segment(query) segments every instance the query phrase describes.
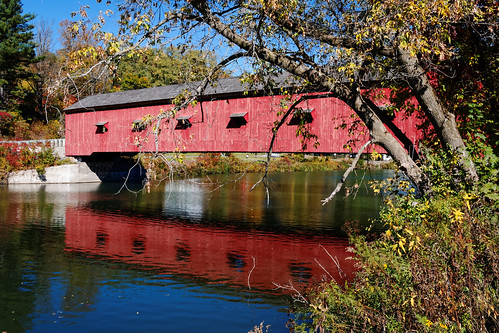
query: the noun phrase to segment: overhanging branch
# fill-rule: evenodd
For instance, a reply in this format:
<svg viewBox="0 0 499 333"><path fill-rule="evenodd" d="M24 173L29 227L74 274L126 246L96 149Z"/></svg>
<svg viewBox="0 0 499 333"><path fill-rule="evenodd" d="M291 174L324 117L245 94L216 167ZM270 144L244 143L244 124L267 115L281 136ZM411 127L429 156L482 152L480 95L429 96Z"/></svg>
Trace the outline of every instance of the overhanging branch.
<svg viewBox="0 0 499 333"><path fill-rule="evenodd" d="M340 181L337 185L333 192L326 198L322 200L321 201L323 205L324 205L333 199L334 196L340 191L348 176L354 169L356 166L363 152L370 144L374 143L374 140L370 140L364 144L359 150L356 155L350 166L344 173Z"/></svg>
<svg viewBox="0 0 499 333"><path fill-rule="evenodd" d="M269 203L267 177L268 179L268 170L270 163L271 156L273 149L274 144L277 137L278 130L282 127L286 120L289 116L296 108L300 103L306 100L321 98L326 98L331 96L328 94L322 94L318 95L306 95L302 96L292 104L284 114L280 121L274 127L272 130L272 137L267 152L264 175L262 177L258 182L253 185L250 191L254 190L259 184L263 184L266 190L267 201Z"/></svg>

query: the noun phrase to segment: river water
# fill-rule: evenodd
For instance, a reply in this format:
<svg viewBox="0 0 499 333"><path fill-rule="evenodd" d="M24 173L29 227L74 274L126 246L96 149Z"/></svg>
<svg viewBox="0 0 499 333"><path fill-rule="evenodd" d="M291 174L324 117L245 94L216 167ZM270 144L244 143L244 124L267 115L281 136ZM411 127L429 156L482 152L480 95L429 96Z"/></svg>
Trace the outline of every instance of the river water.
<svg viewBox="0 0 499 333"><path fill-rule="evenodd" d="M309 283L332 277L340 283L354 275L354 263L345 250L348 245L342 231L345 221L357 220L366 227L377 213L383 199L367 191L366 179L387 177L389 170L351 178L347 184L353 188L346 199L344 190L329 204L322 206L320 200L327 196L341 177L341 172L284 173L271 175L270 203L266 201L264 188L248 191L258 179L258 175L212 177L163 183L143 192L119 191L121 184L12 185L0 188L0 332L247 332L262 322L270 327L270 332L287 332L289 293L281 287L290 286L300 291Z"/></svg>

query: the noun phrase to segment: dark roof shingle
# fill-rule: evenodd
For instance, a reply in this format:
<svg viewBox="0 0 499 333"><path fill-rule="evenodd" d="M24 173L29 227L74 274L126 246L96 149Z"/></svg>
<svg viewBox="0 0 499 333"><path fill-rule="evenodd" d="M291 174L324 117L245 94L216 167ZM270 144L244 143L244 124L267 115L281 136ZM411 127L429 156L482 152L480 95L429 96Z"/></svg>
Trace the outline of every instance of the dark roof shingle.
<svg viewBox="0 0 499 333"><path fill-rule="evenodd" d="M180 94L186 91L194 92L198 87L201 82L192 82L187 83L133 90L123 91L111 93L88 96L68 107L64 111L69 113L74 112L90 111L138 105L147 105L158 104L161 102L168 103ZM208 85L203 94L204 97L210 97L241 94L248 89L248 85L243 85L238 78L224 78L218 80L216 84ZM281 76L275 80L278 86L286 81L286 76ZM262 86L251 89L253 90L261 90Z"/></svg>

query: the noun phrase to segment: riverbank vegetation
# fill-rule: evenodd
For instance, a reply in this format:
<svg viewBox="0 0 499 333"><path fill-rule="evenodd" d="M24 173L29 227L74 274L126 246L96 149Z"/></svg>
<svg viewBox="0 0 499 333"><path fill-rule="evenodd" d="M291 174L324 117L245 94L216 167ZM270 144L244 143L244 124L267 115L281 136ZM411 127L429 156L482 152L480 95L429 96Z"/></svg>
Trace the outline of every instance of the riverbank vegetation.
<svg viewBox="0 0 499 333"><path fill-rule="evenodd" d="M152 179L159 180L171 177L197 177L205 175L216 174L255 173L261 173L265 171L266 154L238 154L204 153L206 154L179 155L175 155L176 158L166 159L164 155L155 158L151 155L140 156L143 167L147 169ZM295 154L280 154L270 160L268 172L319 171L342 170L346 169L350 165L351 159L347 157L338 158L334 158L330 156L308 156L301 153ZM361 160L358 167L383 168L394 168L394 163L380 161L374 162L369 160L369 156L366 156L367 160Z"/></svg>
<svg viewBox="0 0 499 333"><path fill-rule="evenodd" d="M199 154L161 154L159 158L151 154L146 154L142 156L135 156L135 161L140 160L142 167L148 171L148 175L151 180L159 181L170 178L197 177L215 174L260 173L265 171L265 165L266 155L262 154L203 153ZM0 183L4 182L9 173L22 170L35 169L39 174L43 174L46 167L72 163L68 158L60 158L48 144L36 143L30 143L2 142L0 146ZM295 154L280 154L270 160L268 172L330 171L335 170L345 170L350 164L351 158L347 157L335 158L331 156L310 156L300 153ZM383 169L394 169L394 162L384 161L372 161L369 155L365 155L366 159L358 163L358 168Z"/></svg>
<svg viewBox="0 0 499 333"><path fill-rule="evenodd" d="M63 159L59 158L50 145L38 143L21 143L23 144L4 142L0 144L0 183L3 183L11 172L22 170L34 169L42 176L45 172L45 168L48 167L70 163L68 159Z"/></svg>
<svg viewBox="0 0 499 333"><path fill-rule="evenodd" d="M487 149L480 162L480 174L485 180L472 186L459 182L455 183L457 158L429 158L423 167L431 178L433 196L416 196L414 189L403 177L372 184L375 192L384 191L387 199L379 218L387 229L379 236L371 237L361 234L354 228L350 228L352 257L356 259L359 270L354 280L342 285L330 280L314 286L295 308L299 324L295 331L344 332L348 331L381 332L497 332L499 328L499 304L498 285L499 281L498 158Z"/></svg>

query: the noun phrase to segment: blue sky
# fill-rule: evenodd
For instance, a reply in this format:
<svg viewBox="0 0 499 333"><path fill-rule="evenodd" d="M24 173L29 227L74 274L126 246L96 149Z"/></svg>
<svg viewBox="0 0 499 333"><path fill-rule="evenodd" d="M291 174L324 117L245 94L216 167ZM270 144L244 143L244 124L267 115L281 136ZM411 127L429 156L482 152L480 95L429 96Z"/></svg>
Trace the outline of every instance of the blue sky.
<svg viewBox="0 0 499 333"><path fill-rule="evenodd" d="M43 20L47 23L51 24L54 35L54 42L58 43L58 36L59 22L65 19L71 20L70 12L78 11L82 5L90 5L91 8L90 17L96 16L100 9L108 9L108 7L102 4L97 4L96 0L21 0L23 7L23 13L29 13L37 15L33 22L36 26L36 21ZM57 44L54 46L58 48Z"/></svg>
<svg viewBox="0 0 499 333"><path fill-rule="evenodd" d="M96 6L97 4L95 0L21 0L24 13L32 13L37 16L35 20L42 19L48 22L54 21L55 25L64 19L70 19L70 13L79 10L80 6L88 4L92 7Z"/></svg>

